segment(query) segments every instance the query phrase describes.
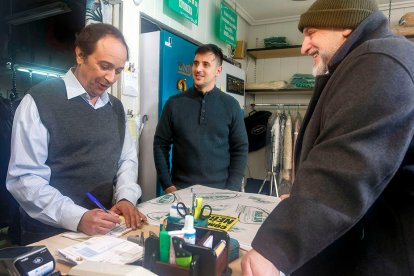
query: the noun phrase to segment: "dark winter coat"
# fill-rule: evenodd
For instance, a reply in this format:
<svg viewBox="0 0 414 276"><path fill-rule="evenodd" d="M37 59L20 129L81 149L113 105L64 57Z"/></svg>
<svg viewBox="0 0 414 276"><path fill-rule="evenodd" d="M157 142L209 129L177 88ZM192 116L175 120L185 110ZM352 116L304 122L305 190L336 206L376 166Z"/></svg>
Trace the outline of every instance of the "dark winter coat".
<svg viewBox="0 0 414 276"><path fill-rule="evenodd" d="M328 74L317 78L314 92L298 138L296 150L296 176L290 198L283 201L273 210L258 232L252 244L253 248L272 262L281 271L295 275L414 275L414 54L414 44L401 37L397 37L389 31L387 19L380 11L370 16L357 27L331 60Z"/></svg>

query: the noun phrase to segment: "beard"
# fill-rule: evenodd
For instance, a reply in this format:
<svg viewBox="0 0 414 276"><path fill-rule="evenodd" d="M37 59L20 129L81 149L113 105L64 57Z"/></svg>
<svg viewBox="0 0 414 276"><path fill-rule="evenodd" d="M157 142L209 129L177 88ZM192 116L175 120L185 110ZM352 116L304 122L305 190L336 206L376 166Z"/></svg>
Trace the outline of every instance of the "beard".
<svg viewBox="0 0 414 276"><path fill-rule="evenodd" d="M326 74L328 71L327 59L328 60L329 60L326 54L322 52L319 51L318 53L320 57L319 62L314 65L312 69L312 74L315 78L317 76Z"/></svg>
<svg viewBox="0 0 414 276"><path fill-rule="evenodd" d="M328 73L329 69L328 70L328 65L332 58L338 50L340 46L341 45L336 46L326 50L322 50L318 49L319 61L319 63L317 63L313 66L312 71L313 76L324 75Z"/></svg>
<svg viewBox="0 0 414 276"><path fill-rule="evenodd" d="M321 60L322 61L318 64L315 64L312 69L312 75L315 77L326 74L328 72L328 68L326 63L325 62Z"/></svg>

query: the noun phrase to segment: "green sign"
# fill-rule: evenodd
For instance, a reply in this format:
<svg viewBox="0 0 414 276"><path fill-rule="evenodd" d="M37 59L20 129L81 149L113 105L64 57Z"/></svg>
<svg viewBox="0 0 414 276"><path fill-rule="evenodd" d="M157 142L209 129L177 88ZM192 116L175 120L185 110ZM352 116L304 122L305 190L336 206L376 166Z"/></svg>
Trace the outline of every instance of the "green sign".
<svg viewBox="0 0 414 276"><path fill-rule="evenodd" d="M168 3L169 8L176 12L190 21L195 24L198 25L198 14L199 0L169 0Z"/></svg>
<svg viewBox="0 0 414 276"><path fill-rule="evenodd" d="M237 16L235 12L225 4L222 1L220 9L219 30L219 38L229 44L235 47L236 46L237 36L236 38L237 30Z"/></svg>

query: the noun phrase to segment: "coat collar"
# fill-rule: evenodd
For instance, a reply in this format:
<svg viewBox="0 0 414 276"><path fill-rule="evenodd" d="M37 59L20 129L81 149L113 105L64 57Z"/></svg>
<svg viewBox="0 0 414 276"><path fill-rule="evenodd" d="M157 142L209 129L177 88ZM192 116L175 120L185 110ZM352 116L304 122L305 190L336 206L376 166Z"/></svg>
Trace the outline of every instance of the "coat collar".
<svg viewBox="0 0 414 276"><path fill-rule="evenodd" d="M377 38L381 38L393 35L389 28L388 20L381 11L377 11L369 16L354 30L342 46L338 50L332 58L328 65L329 73L333 73L338 66L347 55L356 48L365 42L369 40Z"/></svg>

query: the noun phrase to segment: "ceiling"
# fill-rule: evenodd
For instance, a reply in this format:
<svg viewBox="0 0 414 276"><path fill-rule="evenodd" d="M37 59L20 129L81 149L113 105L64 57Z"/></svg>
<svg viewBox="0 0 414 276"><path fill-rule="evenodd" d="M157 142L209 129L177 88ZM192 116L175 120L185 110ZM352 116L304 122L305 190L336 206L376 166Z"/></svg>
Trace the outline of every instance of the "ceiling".
<svg viewBox="0 0 414 276"><path fill-rule="evenodd" d="M74 49L75 33L82 29L85 23L85 18L86 0L0 0L0 70L4 68L4 64L11 61L21 64L25 63L40 64L47 66L61 68L67 68L73 65L74 58L73 53ZM47 13L54 9L49 4L64 3L69 7L69 10L65 9L63 13L55 14ZM38 9L41 8L47 8L44 13ZM22 21L18 23L18 19L27 19L26 21Z"/></svg>
<svg viewBox="0 0 414 276"><path fill-rule="evenodd" d="M258 0L254 1L250 0L225 0L229 5L251 25L257 25L282 22L294 20L298 18L300 14L307 10L315 0ZM380 10L388 10L390 0L377 0ZM414 1L400 0L391 0L394 7L397 5L404 3L412 2Z"/></svg>

